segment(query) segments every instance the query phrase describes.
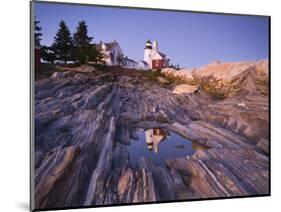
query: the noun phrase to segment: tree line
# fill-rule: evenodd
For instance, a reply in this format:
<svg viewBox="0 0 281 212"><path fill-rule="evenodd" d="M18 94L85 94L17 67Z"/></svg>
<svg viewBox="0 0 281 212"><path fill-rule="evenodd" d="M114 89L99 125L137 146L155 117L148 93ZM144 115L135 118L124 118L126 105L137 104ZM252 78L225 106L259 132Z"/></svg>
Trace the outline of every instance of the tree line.
<svg viewBox="0 0 281 212"><path fill-rule="evenodd" d="M56 60L63 61L66 65L68 61L73 61L79 64L84 64L89 61L97 63L102 61L102 55L96 50L96 46L91 43L93 37L88 36L88 28L85 21L79 22L75 33L71 35L70 31L65 22L62 20L59 25L59 28L55 35L54 40L51 46L41 46L41 58L47 62L54 63ZM42 37L41 29L38 25L39 21L35 21L35 45L40 45L41 35Z"/></svg>

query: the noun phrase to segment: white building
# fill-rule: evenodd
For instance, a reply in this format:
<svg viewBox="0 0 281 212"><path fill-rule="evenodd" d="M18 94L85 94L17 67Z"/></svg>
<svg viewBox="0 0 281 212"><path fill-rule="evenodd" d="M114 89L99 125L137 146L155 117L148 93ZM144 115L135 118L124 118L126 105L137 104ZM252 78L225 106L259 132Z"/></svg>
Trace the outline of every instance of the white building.
<svg viewBox="0 0 281 212"><path fill-rule="evenodd" d="M167 56L159 51L158 49L158 45L157 41L153 41L153 43L151 43L149 39L146 43L146 45L144 51L144 60L139 61L137 62L127 57L128 56L125 57L117 41L114 40L114 42L105 43L101 41L100 42L99 44L96 44L96 49L102 54L104 63L109 66L119 65L123 67L124 68L142 70L157 69L161 69L167 67L168 65L169 60Z"/></svg>
<svg viewBox="0 0 281 212"><path fill-rule="evenodd" d="M143 60L142 60L138 62L137 67L138 70L149 70L150 68L149 64Z"/></svg>
<svg viewBox="0 0 281 212"><path fill-rule="evenodd" d="M158 49L158 42L156 41L151 42L150 40L147 40L144 51L144 61L148 64L149 64L150 69L161 69L169 66L169 59L165 54L161 53Z"/></svg>
<svg viewBox="0 0 281 212"><path fill-rule="evenodd" d="M126 56L125 58L123 55L121 65L123 68L136 69L136 68L138 64L137 62L131 59Z"/></svg>
<svg viewBox="0 0 281 212"><path fill-rule="evenodd" d="M121 48L117 41L114 40L114 42L105 43L101 41L100 42L99 44L96 44L96 49L101 53L103 57L103 61L104 61L106 65L110 66L119 65L123 67L123 68L134 69L138 69L139 63L131 59L126 56L125 57Z"/></svg>
<svg viewBox="0 0 281 212"><path fill-rule="evenodd" d="M103 57L103 61L104 61L106 65L121 65L122 60L123 56L123 53L118 43L114 39L114 42L105 43L101 41L100 42L99 44L96 44L96 49L101 53Z"/></svg>

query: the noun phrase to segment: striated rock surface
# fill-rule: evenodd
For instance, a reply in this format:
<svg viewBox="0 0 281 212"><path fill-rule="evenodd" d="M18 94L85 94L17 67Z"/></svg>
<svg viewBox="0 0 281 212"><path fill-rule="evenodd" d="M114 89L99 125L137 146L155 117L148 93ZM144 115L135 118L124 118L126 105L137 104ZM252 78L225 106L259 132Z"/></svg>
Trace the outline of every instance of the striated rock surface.
<svg viewBox="0 0 281 212"><path fill-rule="evenodd" d="M265 156L252 150L223 148L219 149L212 149L208 150L203 154L196 154L188 159L188 168L192 174L191 181L191 187L201 198L214 197L246 196L269 192L268 177L268 158Z"/></svg>
<svg viewBox="0 0 281 212"><path fill-rule="evenodd" d="M259 149L260 148L264 153L269 154L269 141L263 138L262 138L258 141L257 145Z"/></svg>
<svg viewBox="0 0 281 212"><path fill-rule="evenodd" d="M218 197L257 195L269 194L269 155L268 77L268 69L267 60L258 62L226 63L214 63L192 72L192 83L196 83L197 92L184 92L176 96L173 89L178 86L190 87L190 84L182 85L165 86L142 77L142 72L122 71L99 71L94 69L85 73L74 70L58 71L39 77L35 83L35 208L54 208L125 203ZM132 139L138 139L135 133L138 129L149 129L163 127L191 140L196 151L193 156L166 160L166 166L159 166L146 158L140 158L136 166L132 166L127 148Z"/></svg>

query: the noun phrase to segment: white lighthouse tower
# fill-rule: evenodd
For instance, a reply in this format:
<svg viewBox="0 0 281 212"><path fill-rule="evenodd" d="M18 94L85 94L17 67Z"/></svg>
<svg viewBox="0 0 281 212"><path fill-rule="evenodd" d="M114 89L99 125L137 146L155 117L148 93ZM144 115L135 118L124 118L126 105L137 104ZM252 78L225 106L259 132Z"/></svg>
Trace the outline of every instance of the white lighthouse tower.
<svg viewBox="0 0 281 212"><path fill-rule="evenodd" d="M147 40L146 45L144 51L144 61L149 64L150 69L152 66L151 53L152 55L152 44L150 40Z"/></svg>

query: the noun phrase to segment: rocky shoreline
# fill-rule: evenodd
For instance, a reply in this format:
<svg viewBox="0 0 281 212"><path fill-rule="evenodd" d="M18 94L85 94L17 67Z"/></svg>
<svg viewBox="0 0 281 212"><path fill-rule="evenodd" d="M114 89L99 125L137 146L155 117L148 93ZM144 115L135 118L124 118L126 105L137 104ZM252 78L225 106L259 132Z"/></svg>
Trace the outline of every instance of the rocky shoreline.
<svg viewBox="0 0 281 212"><path fill-rule="evenodd" d="M35 83L35 208L53 208L113 204L179 200L199 198L208 198L255 195L264 195L269 193L269 143L268 61L257 62L225 63L216 62L200 69L195 69L185 76L180 76L173 70L161 70L166 79L179 77L186 80L191 87L150 81L140 73L135 75L128 72L98 71L77 72L72 70L60 70L47 77L38 78ZM131 166L127 147L130 143L130 137L138 128L149 129L157 127L163 127L184 137L201 146L193 156L167 160L165 166L158 166L146 158L140 158L136 167ZM180 86L175 92L176 86Z"/></svg>

